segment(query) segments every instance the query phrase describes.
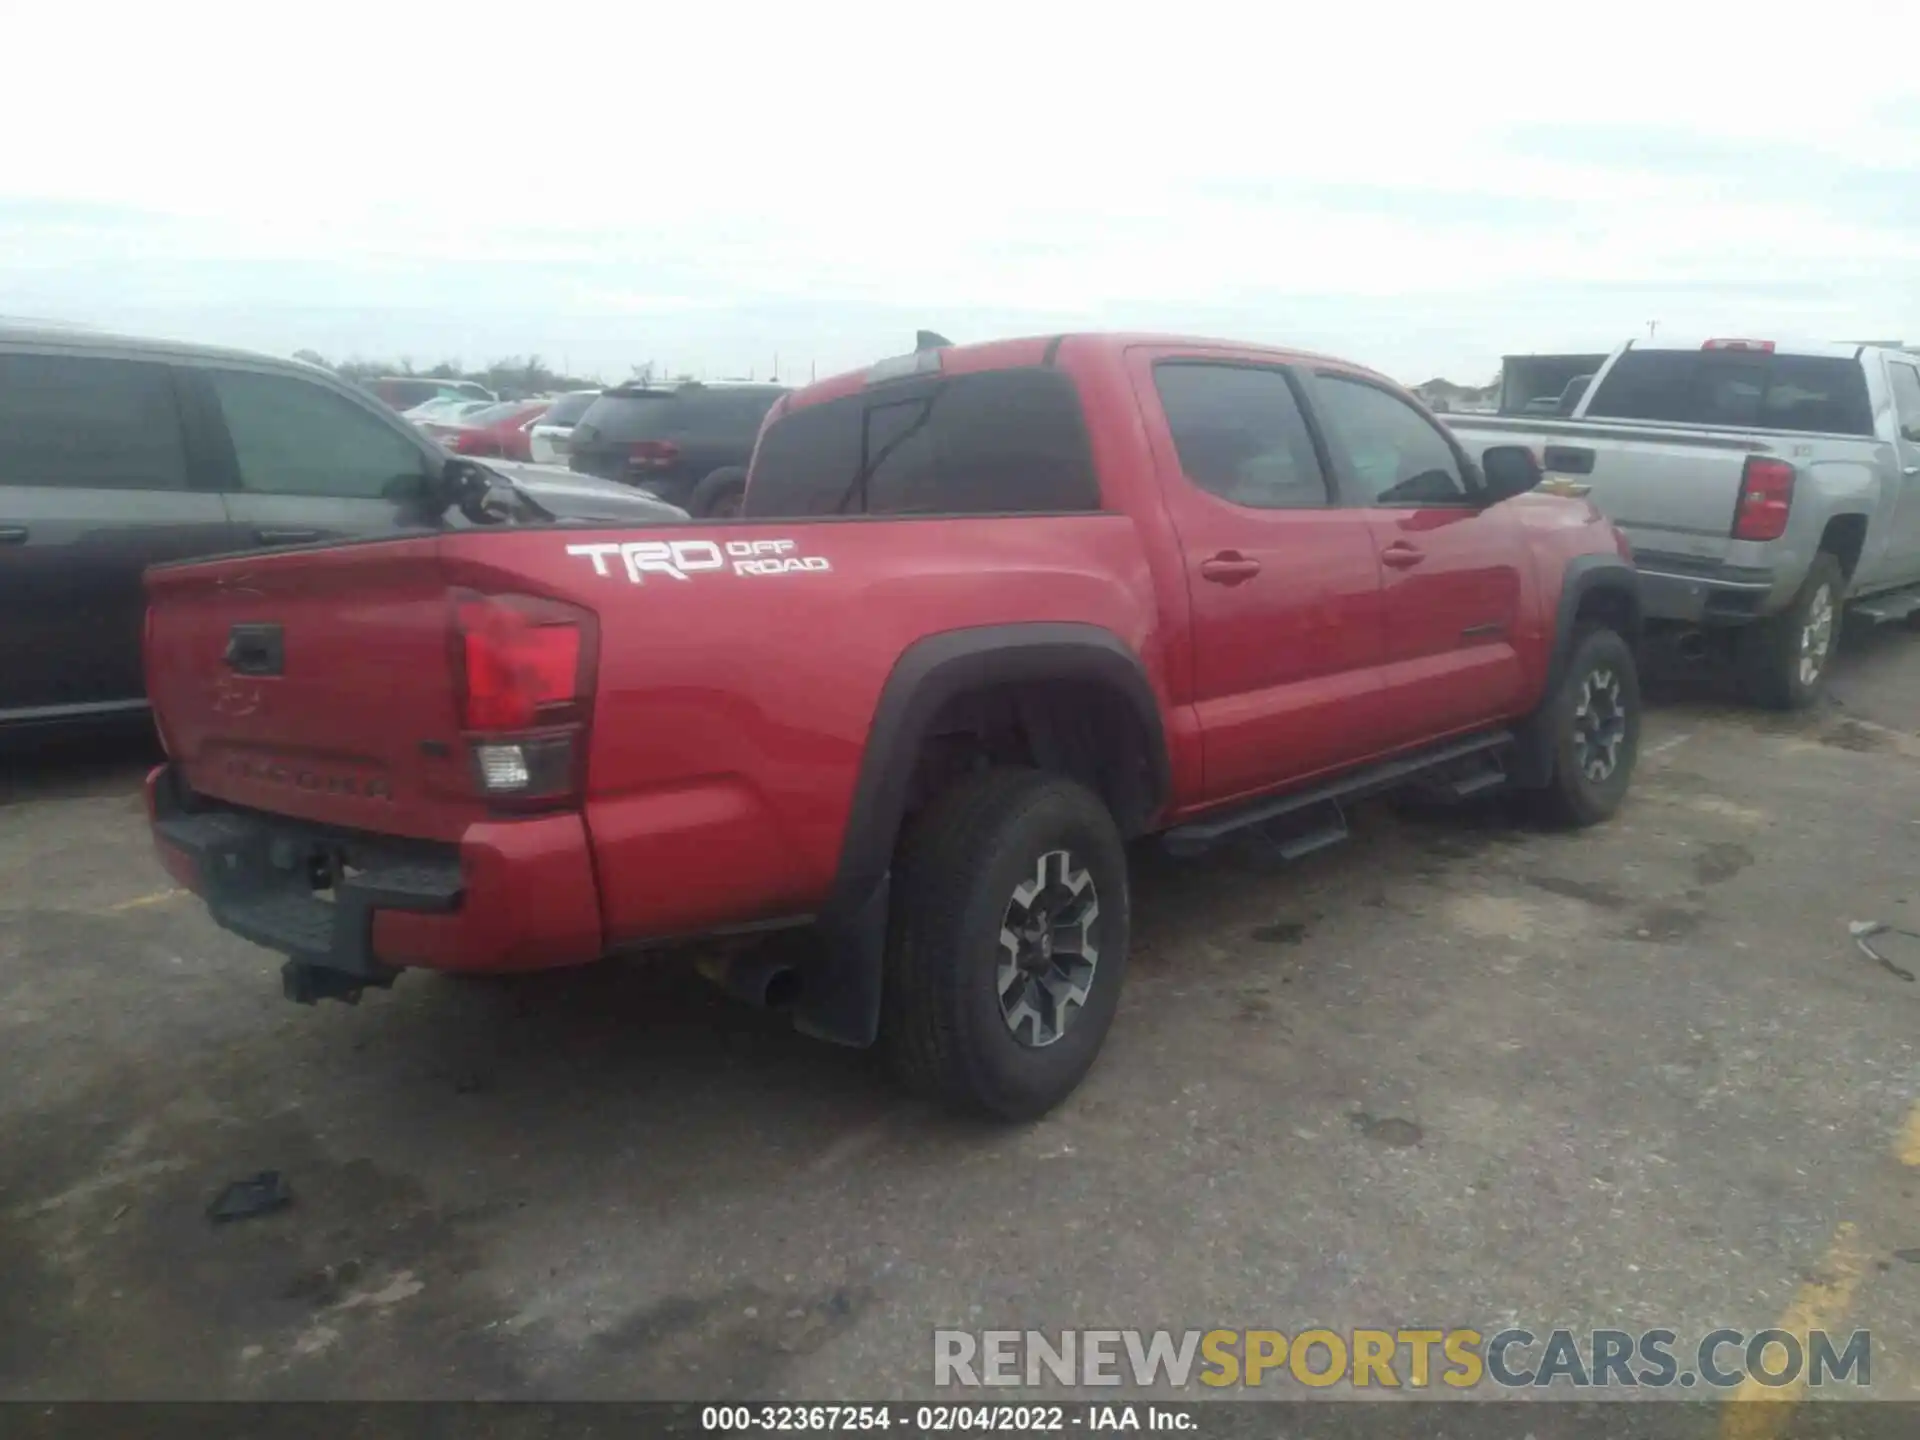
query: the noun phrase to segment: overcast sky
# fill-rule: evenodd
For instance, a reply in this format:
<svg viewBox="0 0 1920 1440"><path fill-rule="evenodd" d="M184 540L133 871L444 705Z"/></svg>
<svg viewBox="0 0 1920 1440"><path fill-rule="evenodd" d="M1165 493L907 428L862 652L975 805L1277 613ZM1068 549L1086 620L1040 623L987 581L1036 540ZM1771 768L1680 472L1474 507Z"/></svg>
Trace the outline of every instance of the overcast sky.
<svg viewBox="0 0 1920 1440"><path fill-rule="evenodd" d="M0 311L289 353L482 362L528 352L613 379L641 360L708 375L842 370L906 348L920 325L961 340L1074 328L1152 328L1317 346L1405 379L1484 380L1508 351L1607 348L1656 320L1668 333L1920 339L1920 4L1666 4L1076 5L968 0L720 5L412 3L54 5L0 0Z"/></svg>

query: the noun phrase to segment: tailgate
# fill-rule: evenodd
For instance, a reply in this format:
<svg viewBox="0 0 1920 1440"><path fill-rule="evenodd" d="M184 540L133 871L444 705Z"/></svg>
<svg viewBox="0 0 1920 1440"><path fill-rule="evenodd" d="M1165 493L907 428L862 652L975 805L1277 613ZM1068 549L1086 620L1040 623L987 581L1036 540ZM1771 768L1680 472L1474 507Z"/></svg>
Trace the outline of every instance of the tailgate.
<svg viewBox="0 0 1920 1440"><path fill-rule="evenodd" d="M1728 553L1745 462L1751 454L1774 454L1774 448L1757 439L1720 432L1578 422L1510 425L1476 420L1451 426L1473 456L1498 443L1530 446L1541 459L1549 483L1584 487L1592 502L1627 534L1637 555L1665 555L1700 560L1721 560Z"/></svg>
<svg viewBox="0 0 1920 1440"><path fill-rule="evenodd" d="M148 571L147 687L168 752L193 791L236 804L321 823L426 839L452 840L479 814L460 732L450 636L450 602L434 537L238 557Z"/></svg>

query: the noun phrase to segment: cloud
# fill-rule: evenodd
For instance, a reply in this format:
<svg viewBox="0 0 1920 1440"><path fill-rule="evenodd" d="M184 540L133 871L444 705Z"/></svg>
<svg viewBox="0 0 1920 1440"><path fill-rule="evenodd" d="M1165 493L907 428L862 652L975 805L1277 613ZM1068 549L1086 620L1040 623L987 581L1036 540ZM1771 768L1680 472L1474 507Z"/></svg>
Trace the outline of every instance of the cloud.
<svg viewBox="0 0 1920 1440"><path fill-rule="evenodd" d="M15 54L89 55L84 81L57 63L15 70L0 97L0 184L0 313L46 314L270 349L481 357L534 351L620 374L633 359L673 357L715 373L797 356L837 369L901 348L922 323L965 337L1098 325L1142 325L1319 345L1412 378L1485 372L1504 350L1607 347L1649 322L1743 333L1784 325L1811 335L1920 332L1920 84L1862 57L1920 52L1912 6L1831 2L1815 24L1780 27L1619 0L1604 15L1521 4L1341 11L1196 3L1155 11L978 0L961 10L862 3L663 9L582 0L561 15L478 0L452 13L335 0L321 11L214 4L114 16L115 46L89 44L89 21L40 6L7 22Z"/></svg>

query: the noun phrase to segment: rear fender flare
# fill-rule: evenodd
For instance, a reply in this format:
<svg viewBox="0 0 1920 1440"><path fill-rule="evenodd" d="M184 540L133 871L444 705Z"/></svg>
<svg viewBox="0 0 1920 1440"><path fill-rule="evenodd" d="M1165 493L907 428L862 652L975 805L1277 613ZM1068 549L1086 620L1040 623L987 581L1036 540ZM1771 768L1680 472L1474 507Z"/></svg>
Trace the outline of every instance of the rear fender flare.
<svg viewBox="0 0 1920 1440"><path fill-rule="evenodd" d="M1165 805L1171 784L1160 702L1139 657L1115 633L1098 626L1076 623L1027 623L950 631L917 641L896 662L876 705L844 835L834 886L817 920L825 944L817 972L808 976L796 1005L795 1024L804 1032L844 1044L869 1045L876 1039L892 856L905 814L920 748L937 716L950 700L969 691L1033 681L1085 680L1105 684L1124 698L1145 739L1152 773L1151 812ZM1142 829L1150 814L1123 820L1123 829Z"/></svg>

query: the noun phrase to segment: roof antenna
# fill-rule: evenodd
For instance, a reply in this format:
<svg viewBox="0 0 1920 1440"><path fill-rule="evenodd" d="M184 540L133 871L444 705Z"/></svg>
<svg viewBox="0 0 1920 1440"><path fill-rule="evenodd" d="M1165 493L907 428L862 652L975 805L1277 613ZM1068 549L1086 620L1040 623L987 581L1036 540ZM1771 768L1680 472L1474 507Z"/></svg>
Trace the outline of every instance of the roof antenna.
<svg viewBox="0 0 1920 1440"><path fill-rule="evenodd" d="M916 353L951 347L953 342L936 332L923 329L917 331L915 349Z"/></svg>

